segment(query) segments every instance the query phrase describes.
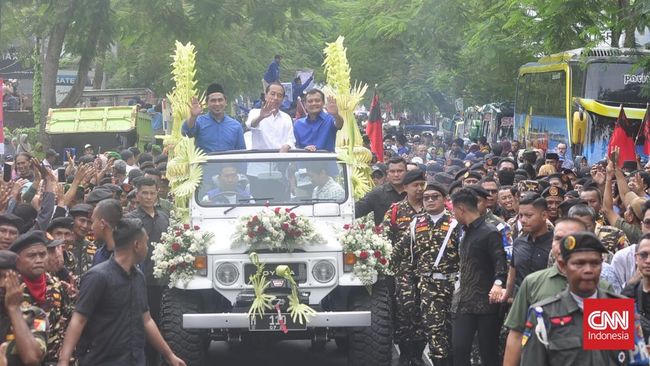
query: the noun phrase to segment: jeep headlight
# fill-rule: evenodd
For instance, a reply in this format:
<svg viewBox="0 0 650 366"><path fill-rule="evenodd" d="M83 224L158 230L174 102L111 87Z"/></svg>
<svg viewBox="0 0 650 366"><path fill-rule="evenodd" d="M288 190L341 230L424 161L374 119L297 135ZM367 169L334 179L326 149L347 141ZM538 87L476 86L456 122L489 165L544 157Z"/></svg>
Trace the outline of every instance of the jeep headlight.
<svg viewBox="0 0 650 366"><path fill-rule="evenodd" d="M329 282L335 277L336 271L334 265L329 261L325 260L321 260L314 265L312 269L312 275L317 281L321 283L325 283Z"/></svg>
<svg viewBox="0 0 650 366"><path fill-rule="evenodd" d="M215 271L215 277L218 282L222 285L226 286L230 286L234 284L238 280L239 274L237 267L233 264L229 262L225 262L218 265Z"/></svg>

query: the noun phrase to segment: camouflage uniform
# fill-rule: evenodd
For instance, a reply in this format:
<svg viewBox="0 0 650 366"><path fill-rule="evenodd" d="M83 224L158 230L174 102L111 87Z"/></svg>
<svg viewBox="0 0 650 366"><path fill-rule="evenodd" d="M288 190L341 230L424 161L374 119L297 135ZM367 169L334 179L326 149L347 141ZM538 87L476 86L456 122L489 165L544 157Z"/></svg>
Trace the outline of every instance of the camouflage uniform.
<svg viewBox="0 0 650 366"><path fill-rule="evenodd" d="M79 279L81 275L88 271L92 266L94 256L97 250L97 248L94 243L84 239L85 240L79 241L80 240L75 241L72 247L66 250L64 254L64 264L70 272Z"/></svg>
<svg viewBox="0 0 650 366"><path fill-rule="evenodd" d="M47 336L49 328L47 314L41 308L28 304L23 303L20 308L22 315L37 343L44 357L47 351ZM9 319L6 314L0 314L0 343L4 342L8 342L6 353L7 361L9 366L16 365L23 365L16 347L15 336Z"/></svg>
<svg viewBox="0 0 650 366"><path fill-rule="evenodd" d="M39 305L29 292L27 288L24 289L22 306L27 307L36 304L47 314L49 329L47 344L47 352L44 362L56 362L62 345L67 326L72 315L73 305L60 280L46 272L46 285L45 302Z"/></svg>
<svg viewBox="0 0 650 366"><path fill-rule="evenodd" d="M612 255L619 250L629 246L630 244L625 233L621 230L615 227L607 225L600 225L599 226L597 222L595 230L595 234L605 247Z"/></svg>
<svg viewBox="0 0 650 366"><path fill-rule="evenodd" d="M430 215L425 213L415 216L413 220L413 233L412 254L415 272L419 279L418 286L420 297L419 309L422 317L422 321L429 347L430 357L435 358L448 358L451 347L451 301L459 267L460 256L459 258L460 227L449 212L445 211L442 216L437 222L433 221ZM435 264L447 236L449 237L437 267ZM410 243L411 235L403 239Z"/></svg>
<svg viewBox="0 0 650 366"><path fill-rule="evenodd" d="M421 212L416 210L405 199L399 202L393 203L385 215L383 225L386 234L393 244L394 250L391 259L392 269L395 274L395 342L402 343L425 339L418 308L419 298L418 286L410 251L410 241L406 241L406 249L403 244L403 238L409 238L407 234L413 216Z"/></svg>

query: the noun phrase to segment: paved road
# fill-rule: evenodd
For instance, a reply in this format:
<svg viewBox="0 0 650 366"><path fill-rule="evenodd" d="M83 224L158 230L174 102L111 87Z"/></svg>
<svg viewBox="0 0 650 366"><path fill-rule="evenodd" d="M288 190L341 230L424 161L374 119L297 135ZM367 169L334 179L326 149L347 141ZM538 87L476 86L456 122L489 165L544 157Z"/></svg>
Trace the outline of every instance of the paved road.
<svg viewBox="0 0 650 366"><path fill-rule="evenodd" d="M339 351L333 341L328 342L324 350L318 352L310 350L311 345L311 341L293 340L264 345L254 345L232 349L224 342L212 342L209 355L210 359L209 364L223 366L347 366L347 355L343 352ZM393 357L393 365L397 365L398 353L394 350ZM425 363L430 364L425 358Z"/></svg>

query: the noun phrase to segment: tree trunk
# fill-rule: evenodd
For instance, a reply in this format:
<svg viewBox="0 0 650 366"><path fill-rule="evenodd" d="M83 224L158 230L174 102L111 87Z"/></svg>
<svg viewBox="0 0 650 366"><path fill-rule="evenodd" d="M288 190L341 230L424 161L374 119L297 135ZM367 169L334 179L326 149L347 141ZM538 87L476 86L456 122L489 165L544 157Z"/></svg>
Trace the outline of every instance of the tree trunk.
<svg viewBox="0 0 650 366"><path fill-rule="evenodd" d="M74 107L82 96L90 67L95 57L97 49L97 45L101 29L97 29L95 32L91 32L84 47L84 51L81 56L75 83L68 93L58 106L62 108L70 107Z"/></svg>
<svg viewBox="0 0 650 366"><path fill-rule="evenodd" d="M59 66L60 57L66 33L71 22L73 13L77 4L77 0L70 0L63 10L54 16L56 22L51 29L47 42L46 50L42 67L42 71L39 134L44 141L45 137L45 121L50 108L56 104L56 82Z"/></svg>
<svg viewBox="0 0 650 366"><path fill-rule="evenodd" d="M96 57L95 68L94 78L93 83L93 89L101 89L104 76L105 51L103 52L102 52L100 56Z"/></svg>

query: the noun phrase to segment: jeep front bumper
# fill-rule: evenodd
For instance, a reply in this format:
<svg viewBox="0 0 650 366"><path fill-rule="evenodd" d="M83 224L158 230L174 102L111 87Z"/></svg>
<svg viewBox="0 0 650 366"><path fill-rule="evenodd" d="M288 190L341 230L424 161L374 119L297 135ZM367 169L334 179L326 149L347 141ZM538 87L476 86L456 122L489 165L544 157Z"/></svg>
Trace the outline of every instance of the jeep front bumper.
<svg viewBox="0 0 650 366"><path fill-rule="evenodd" d="M248 314L244 313L210 313L206 314L183 314L183 328L188 329L227 329L237 328L248 329L250 323ZM371 311L348 311L346 312L317 312L310 320L307 324L307 328L358 327L365 327L371 325Z"/></svg>

